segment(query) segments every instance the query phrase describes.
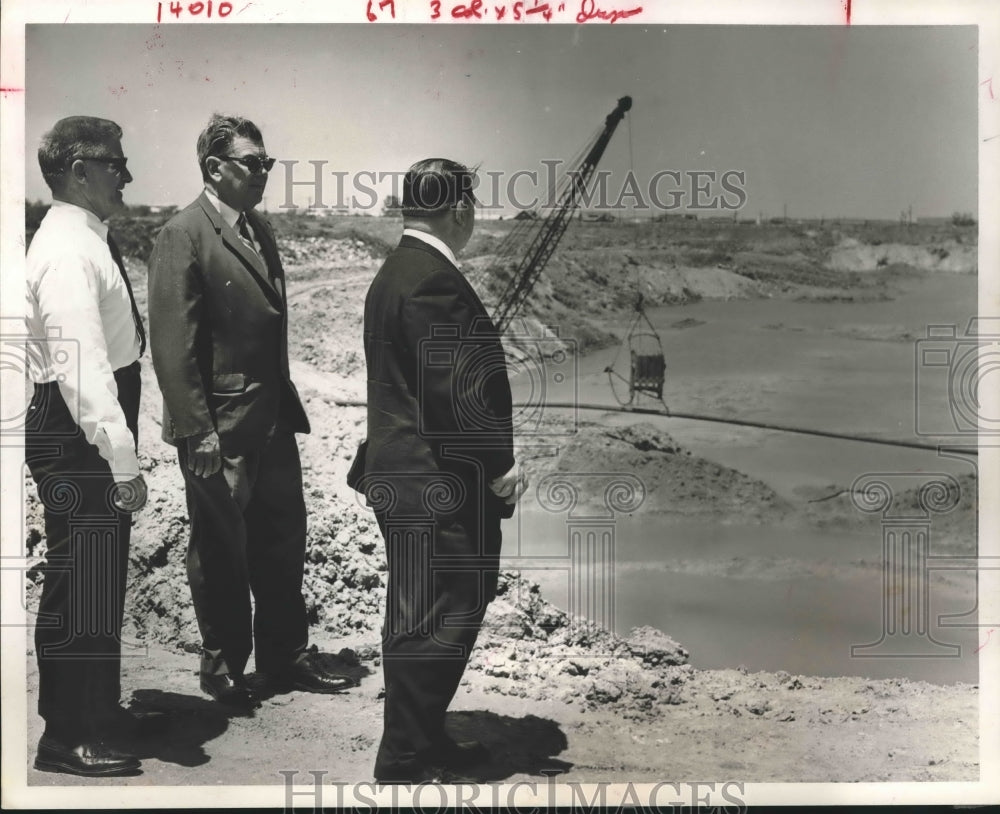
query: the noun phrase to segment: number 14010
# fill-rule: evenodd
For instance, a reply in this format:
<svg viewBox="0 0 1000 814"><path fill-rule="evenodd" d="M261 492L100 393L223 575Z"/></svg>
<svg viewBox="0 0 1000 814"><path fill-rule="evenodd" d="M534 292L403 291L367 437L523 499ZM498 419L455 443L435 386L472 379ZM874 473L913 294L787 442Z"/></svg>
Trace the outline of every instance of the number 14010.
<svg viewBox="0 0 1000 814"><path fill-rule="evenodd" d="M161 23L166 15L168 20L171 14L179 20L184 14L194 17L203 16L210 18L214 15L220 18L228 17L233 9L232 3L227 0L223 0L215 5L212 0L197 0L186 4L172 0L168 3L157 2L157 22Z"/></svg>

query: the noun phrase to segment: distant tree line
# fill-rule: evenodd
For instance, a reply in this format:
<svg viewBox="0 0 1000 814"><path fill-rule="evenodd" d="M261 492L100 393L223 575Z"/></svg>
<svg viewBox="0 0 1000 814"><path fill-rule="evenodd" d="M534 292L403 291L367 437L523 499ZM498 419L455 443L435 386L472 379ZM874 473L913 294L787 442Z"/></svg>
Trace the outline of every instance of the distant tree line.
<svg viewBox="0 0 1000 814"><path fill-rule="evenodd" d="M401 202L397 196L390 194L384 200L382 215L386 217L401 217Z"/></svg>
<svg viewBox="0 0 1000 814"><path fill-rule="evenodd" d="M144 262L148 260L156 236L164 224L176 210L175 206L159 207L157 212L147 205L129 205L121 212L113 216L109 221L109 225L114 232L115 238L123 256L135 258ZM29 245L50 205L39 201L25 201L25 216L26 244Z"/></svg>

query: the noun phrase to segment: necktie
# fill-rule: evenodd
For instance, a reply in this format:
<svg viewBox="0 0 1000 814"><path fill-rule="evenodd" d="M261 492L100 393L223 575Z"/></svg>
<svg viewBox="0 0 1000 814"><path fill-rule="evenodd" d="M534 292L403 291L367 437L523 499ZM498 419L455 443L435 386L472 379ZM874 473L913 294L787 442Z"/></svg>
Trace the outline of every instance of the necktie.
<svg viewBox="0 0 1000 814"><path fill-rule="evenodd" d="M122 257L118 248L110 233L108 235L108 243L111 254L118 268L127 290L130 302L132 315L133 320L140 343L140 348L139 355L142 356L146 347L146 336L143 324L135 299L129 278L125 270Z"/></svg>
<svg viewBox="0 0 1000 814"><path fill-rule="evenodd" d="M242 241L255 255L260 256L249 230L247 218L242 212L237 220L238 233Z"/></svg>
<svg viewBox="0 0 1000 814"><path fill-rule="evenodd" d="M265 266L268 272L268 277L271 285L280 291L277 280L272 274L270 265L265 261L249 233L248 220L245 213L241 213L237 221L237 231L241 240Z"/></svg>

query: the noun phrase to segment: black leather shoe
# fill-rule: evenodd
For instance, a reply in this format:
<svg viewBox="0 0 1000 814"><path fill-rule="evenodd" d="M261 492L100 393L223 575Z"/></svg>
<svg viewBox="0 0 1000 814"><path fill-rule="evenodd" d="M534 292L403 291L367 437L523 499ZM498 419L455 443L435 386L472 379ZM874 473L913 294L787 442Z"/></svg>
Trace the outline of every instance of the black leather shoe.
<svg viewBox="0 0 1000 814"><path fill-rule="evenodd" d="M60 772L89 777L109 777L141 774L141 762L134 756L114 749L101 741L69 745L57 741L49 736L43 735L39 742L34 768L41 771Z"/></svg>
<svg viewBox="0 0 1000 814"><path fill-rule="evenodd" d="M308 653L275 676L269 677L269 681L279 690L291 689L317 693L338 693L357 685L355 680L347 676L331 673L323 667L315 653Z"/></svg>
<svg viewBox="0 0 1000 814"><path fill-rule="evenodd" d="M243 710L252 710L261 706L260 702L247 683L244 676L231 676L227 674L216 675L201 673L200 678L200 686L201 690L222 704Z"/></svg>

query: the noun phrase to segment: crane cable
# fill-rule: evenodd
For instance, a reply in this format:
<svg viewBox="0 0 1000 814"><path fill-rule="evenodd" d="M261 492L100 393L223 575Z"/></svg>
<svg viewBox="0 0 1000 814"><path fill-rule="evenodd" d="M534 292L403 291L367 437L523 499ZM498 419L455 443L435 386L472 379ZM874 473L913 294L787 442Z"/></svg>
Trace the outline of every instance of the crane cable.
<svg viewBox="0 0 1000 814"><path fill-rule="evenodd" d="M822 430L693 413L666 411L660 409L618 406L606 404L563 402L553 402L543 405L548 409L563 409L626 413L665 418L674 418L756 428L788 433L806 435L880 445L908 448L939 453L951 453L963 455L978 456L978 449L974 447L960 447L937 445L893 439L883 439ZM367 407L367 402L362 400L334 400L332 404L339 407ZM528 403L515 403L512 408L537 408L541 405Z"/></svg>
<svg viewBox="0 0 1000 814"><path fill-rule="evenodd" d="M645 312L643 305L642 283L640 274L641 266L634 258L629 258L633 267L635 297L634 316L612 362L604 371L608 376L609 386L615 399L622 408L633 404L637 396L645 396L659 401L665 412L670 412L664 400L662 390L665 378L666 363L661 339ZM632 114L628 112L627 119L630 178L635 178L632 128ZM618 366L626 346L629 350L629 366L630 378L626 379L619 371ZM627 398L622 396L616 386L616 379L628 386ZM635 250L639 249L639 229L634 229Z"/></svg>

